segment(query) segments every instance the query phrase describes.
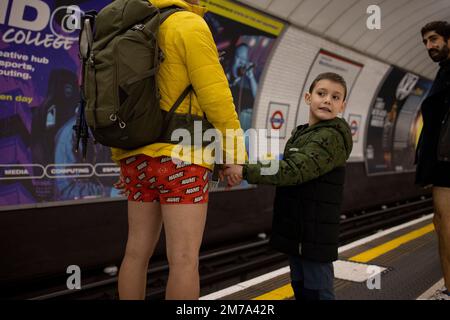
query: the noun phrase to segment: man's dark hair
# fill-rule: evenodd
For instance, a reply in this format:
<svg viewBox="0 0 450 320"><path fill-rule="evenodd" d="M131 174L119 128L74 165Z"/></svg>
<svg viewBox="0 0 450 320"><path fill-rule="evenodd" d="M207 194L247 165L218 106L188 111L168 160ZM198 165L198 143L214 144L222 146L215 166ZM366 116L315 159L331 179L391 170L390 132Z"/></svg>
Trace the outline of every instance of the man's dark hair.
<svg viewBox="0 0 450 320"><path fill-rule="evenodd" d="M427 24L423 27L421 31L422 37L424 37L426 33L434 31L435 32L439 35L443 37L446 42L450 37L450 24L445 21L434 21Z"/></svg>
<svg viewBox="0 0 450 320"><path fill-rule="evenodd" d="M347 95L347 86L346 82L343 77L338 74L330 72L326 73L323 73L318 75L312 83L309 90L309 93L312 93L315 87L319 81L324 80L329 80L333 82L335 82L341 85L344 89L344 99L343 99L345 102Z"/></svg>

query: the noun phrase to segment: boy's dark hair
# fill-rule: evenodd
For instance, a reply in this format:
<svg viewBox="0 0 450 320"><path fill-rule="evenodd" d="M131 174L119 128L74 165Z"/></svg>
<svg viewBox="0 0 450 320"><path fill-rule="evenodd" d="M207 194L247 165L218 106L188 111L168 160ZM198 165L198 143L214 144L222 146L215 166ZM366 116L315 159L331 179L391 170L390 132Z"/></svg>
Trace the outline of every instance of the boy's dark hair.
<svg viewBox="0 0 450 320"><path fill-rule="evenodd" d="M347 86L346 82L343 77L338 74L330 72L326 73L323 73L318 75L312 83L309 90L309 93L312 93L315 87L319 81L324 80L329 80L333 82L335 82L341 85L344 89L344 99L343 99L345 102L347 95Z"/></svg>
<svg viewBox="0 0 450 320"><path fill-rule="evenodd" d="M444 38L445 42L446 40L447 42L450 37L450 24L445 21L434 21L427 24L423 27L421 31L422 36L423 38L426 33L433 31Z"/></svg>

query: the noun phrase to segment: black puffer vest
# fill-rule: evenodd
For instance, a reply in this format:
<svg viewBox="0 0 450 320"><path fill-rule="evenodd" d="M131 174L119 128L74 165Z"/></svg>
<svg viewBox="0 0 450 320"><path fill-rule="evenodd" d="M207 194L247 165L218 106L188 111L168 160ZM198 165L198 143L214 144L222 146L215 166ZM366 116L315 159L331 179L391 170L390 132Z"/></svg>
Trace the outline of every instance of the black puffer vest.
<svg viewBox="0 0 450 320"><path fill-rule="evenodd" d="M339 167L326 174L314 180L297 186L277 187L274 205L274 214L270 244L276 249L290 255L300 255L306 259L326 263L337 260L338 256L339 226L341 207L343 200L343 190L345 178L345 167Z"/></svg>

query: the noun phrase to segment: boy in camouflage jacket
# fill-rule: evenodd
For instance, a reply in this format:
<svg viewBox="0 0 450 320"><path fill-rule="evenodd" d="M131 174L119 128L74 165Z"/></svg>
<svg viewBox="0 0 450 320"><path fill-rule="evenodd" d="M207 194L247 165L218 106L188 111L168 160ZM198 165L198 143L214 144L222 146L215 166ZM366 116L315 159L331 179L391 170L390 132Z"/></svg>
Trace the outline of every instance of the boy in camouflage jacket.
<svg viewBox="0 0 450 320"><path fill-rule="evenodd" d="M230 186L238 184L243 178L252 184L265 184L277 186L274 204L274 216L270 243L276 249L289 255L291 271L292 286L297 300L313 300L334 299L333 281L334 277L333 263L337 258L340 210L343 199L343 188L345 177L345 165L352 149L352 134L346 121L337 117L345 109L347 89L345 81L341 76L334 73L325 73L319 75L313 82L308 93L305 94L305 101L310 106L309 123L297 127L285 147L283 159L278 162L279 170L273 175L263 175L263 164L227 165L222 175L227 177Z"/></svg>

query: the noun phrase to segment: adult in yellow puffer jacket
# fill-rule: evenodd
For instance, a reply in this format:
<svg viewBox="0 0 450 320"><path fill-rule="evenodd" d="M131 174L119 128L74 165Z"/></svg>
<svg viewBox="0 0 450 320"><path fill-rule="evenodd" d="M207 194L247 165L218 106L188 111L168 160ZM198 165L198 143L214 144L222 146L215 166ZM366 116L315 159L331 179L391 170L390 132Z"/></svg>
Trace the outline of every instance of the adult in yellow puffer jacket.
<svg viewBox="0 0 450 320"><path fill-rule="evenodd" d="M199 299L199 287L198 258L207 214L208 188L207 174L213 167L197 155L203 153L193 153L194 157L180 156L181 163L174 163L171 158L174 144L156 143L132 151L116 149L112 149L112 159L121 164L121 181L115 186L126 191L128 198L128 217L129 231L125 255L119 273L119 295L121 299L143 299L145 295L148 262L158 241L163 223L164 224L169 266L170 270L165 299ZM159 29L158 42L165 57L158 73L157 80L161 95L161 109L168 111L188 85L192 84L195 92L179 106L176 113L188 113L190 100L193 114L204 115L224 136L227 129L241 129L226 76L220 63L216 46L208 26L202 17L206 11L203 7L198 6L198 0L150 0L152 4L161 9L172 6L176 6L185 9L169 16ZM237 159L237 153L233 147L225 144L225 152L232 155ZM242 139L238 139L239 149L244 150Z"/></svg>
<svg viewBox="0 0 450 320"><path fill-rule="evenodd" d="M164 54L165 58L158 71L157 80L161 95L161 109L168 111L188 85L192 83L195 93L191 95L192 113L201 116L205 113L208 120L225 136L226 129L240 129L240 123L233 103L233 99L226 76L219 62L218 53L211 33L206 23L202 17L206 12L206 8L188 3L199 2L188 0L149 0L152 4L161 9L171 6L176 6L186 10L172 15L161 25L158 36L158 43ZM131 151L112 148L112 159L117 162L125 158L143 153L151 157L172 156L174 145L165 143L155 143ZM181 159L212 169L213 166L203 159L193 157L201 153L193 154ZM177 113L188 114L190 99L186 98L177 109ZM229 146L228 152L236 155L235 147Z"/></svg>

